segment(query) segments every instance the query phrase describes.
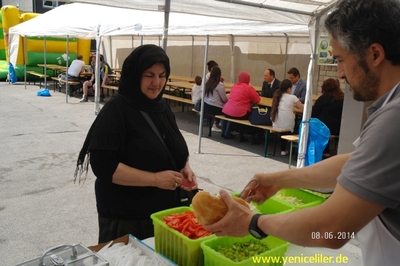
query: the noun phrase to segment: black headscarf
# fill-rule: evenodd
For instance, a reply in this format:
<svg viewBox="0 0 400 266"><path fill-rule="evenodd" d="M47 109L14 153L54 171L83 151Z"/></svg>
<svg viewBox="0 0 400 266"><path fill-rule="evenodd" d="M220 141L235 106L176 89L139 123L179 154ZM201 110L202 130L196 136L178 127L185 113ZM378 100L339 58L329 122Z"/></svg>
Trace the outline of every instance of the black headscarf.
<svg viewBox="0 0 400 266"><path fill-rule="evenodd" d="M158 112L163 112L165 107L165 103L162 98L162 96L165 90L165 86L156 99L151 100L144 95L140 89L140 85L143 72L151 67L156 63L162 63L166 69L167 80L170 74L170 66L168 57L163 49L155 45L144 45L135 49L125 60L123 64L119 88L118 92L138 109L151 113Z"/></svg>
<svg viewBox="0 0 400 266"><path fill-rule="evenodd" d="M185 166L189 153L186 143L176 124L175 118L162 96L165 90L165 85L160 93L156 98L152 100L142 93L140 86L143 72L157 63L162 63L165 67L167 80L170 74L170 70L169 59L164 50L158 46L149 44L140 46L133 51L125 60L123 64L118 92L113 98L109 100L102 109L93 123L87 135L77 161L77 167L75 173L75 179L83 173L87 173L90 160L90 151L95 149L100 150L119 151L123 152L126 144L126 130L127 120L136 119L137 116L131 115L139 110L147 112L159 131L164 136L164 140L178 168L173 170L178 171Z"/></svg>

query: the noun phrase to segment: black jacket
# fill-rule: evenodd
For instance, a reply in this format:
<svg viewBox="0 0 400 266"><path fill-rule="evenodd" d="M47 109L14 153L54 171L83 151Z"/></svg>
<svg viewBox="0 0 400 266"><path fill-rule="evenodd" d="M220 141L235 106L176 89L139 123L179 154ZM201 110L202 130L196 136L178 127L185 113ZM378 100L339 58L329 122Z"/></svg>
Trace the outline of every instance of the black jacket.
<svg viewBox="0 0 400 266"><path fill-rule="evenodd" d="M279 88L281 81L275 78L274 83L273 81L272 87L269 87L267 82L265 80L262 85L262 89L261 96L264 97L273 98L273 96L276 90Z"/></svg>

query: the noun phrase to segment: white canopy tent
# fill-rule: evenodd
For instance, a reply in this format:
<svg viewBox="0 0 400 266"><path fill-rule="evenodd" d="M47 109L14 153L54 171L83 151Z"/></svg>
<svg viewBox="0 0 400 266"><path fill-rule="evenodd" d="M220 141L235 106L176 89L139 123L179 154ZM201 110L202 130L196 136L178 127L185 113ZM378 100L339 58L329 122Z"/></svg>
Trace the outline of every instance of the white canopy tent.
<svg viewBox="0 0 400 266"><path fill-rule="evenodd" d="M156 0L152 1L142 0L114 0L112 3L107 0L71 0L77 2L95 3L102 5L108 5L129 8L147 10L156 10L165 11L165 31L167 34L163 35L163 44L165 44L167 36L169 33L169 17L170 13L174 13L201 14L214 17L232 18L255 21L261 21L267 24L274 23L272 24L280 23L291 27L298 26L308 26L311 46L310 53L311 54L308 72L307 93L305 103L305 108L303 114L302 135L300 141L299 154L297 163L297 167L304 167L304 160L306 151L309 125L307 122L310 118L312 102L311 98L313 87L312 79L316 62L317 44L320 33L320 21L337 0L269 0L266 5L264 0L249 0L245 1L237 0ZM201 137L199 135L199 152L200 150L200 141ZM282 33L289 34L283 30Z"/></svg>
<svg viewBox="0 0 400 266"><path fill-rule="evenodd" d="M267 6L258 1L227 1L227 2L207 0L157 0L153 1L141 0L85 0L76 2L82 2L96 4L96 6L75 3L58 7L40 16L10 29L10 48L15 43L17 35L32 36L66 36L84 38L96 38L97 43L96 48L100 47L101 38L105 36L132 35L142 34L149 35L163 35L163 44L165 44L168 35L247 35L251 36L264 35L281 35L310 36L311 47L310 51L311 57L308 74L308 80L312 80L313 70L315 64L316 46L321 16L327 11L335 0L271 0ZM304 123L303 134L299 151L298 167L304 165L303 160L307 144L308 124ZM307 82L306 106L303 116L303 121L308 121L311 109L312 82ZM99 111L98 100L98 94L99 88L96 88L96 96L95 113ZM140 13L134 9L141 9ZM14 52L12 47L10 55ZM207 17L198 15L207 15Z"/></svg>
<svg viewBox="0 0 400 266"><path fill-rule="evenodd" d="M10 30L10 62L15 65L17 54L19 44L19 36L32 36L73 37L85 39L96 39L96 50L99 51L102 38L108 36L163 35L164 31L164 12L128 9L106 6L76 3L60 6L30 20L13 27ZM245 34L249 36L266 35L280 35L284 32L298 36L308 36L307 26L301 25L288 25L284 23L273 23L267 24L263 22L214 17L209 17L197 15L175 13L170 16L169 27L169 35L174 35L179 36L186 35L241 35ZM95 114L99 111L98 97L96 94Z"/></svg>

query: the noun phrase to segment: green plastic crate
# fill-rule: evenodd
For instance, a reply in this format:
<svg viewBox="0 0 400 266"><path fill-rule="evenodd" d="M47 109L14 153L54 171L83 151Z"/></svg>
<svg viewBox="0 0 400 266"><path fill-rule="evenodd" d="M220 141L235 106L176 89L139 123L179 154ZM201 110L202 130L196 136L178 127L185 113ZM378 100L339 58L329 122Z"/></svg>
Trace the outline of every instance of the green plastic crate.
<svg viewBox="0 0 400 266"><path fill-rule="evenodd" d="M259 265L278 266L283 265L283 258L290 243L280 239L270 236L262 240L258 240L267 244L270 250L253 257L237 262L231 260L220 253L216 251L219 246L228 247L232 245L237 242L246 242L252 239L256 239L249 235L243 238L227 237L218 237L201 242L201 247L204 253L204 266L218 266L225 265L223 266L238 265L242 266L253 265ZM272 262L271 260L276 260L278 261Z"/></svg>
<svg viewBox="0 0 400 266"><path fill-rule="evenodd" d="M293 207L297 210L306 208L314 206L316 206L322 203L325 199L316 195L310 193L300 189L282 189L274 196L272 198ZM292 204L289 202L278 198L277 195L280 195L279 194L283 196L292 196L302 201L303 204L299 205Z"/></svg>
<svg viewBox="0 0 400 266"><path fill-rule="evenodd" d="M295 208L289 204L286 203L278 200L274 198L271 198L261 204L258 204L253 202L250 204L256 207L256 210L253 212L258 212L264 214L270 214L287 213L291 212L295 210Z"/></svg>
<svg viewBox="0 0 400 266"><path fill-rule="evenodd" d="M216 236L212 235L193 240L184 235L165 224L163 220L163 217L176 213L183 213L188 210L193 212L193 209L189 207L178 207L154 213L151 216L154 225L155 243L155 250L176 263L181 266L195 266L197 265L202 266L204 263L204 258L203 251L200 246L202 242L209 239L216 238Z"/></svg>

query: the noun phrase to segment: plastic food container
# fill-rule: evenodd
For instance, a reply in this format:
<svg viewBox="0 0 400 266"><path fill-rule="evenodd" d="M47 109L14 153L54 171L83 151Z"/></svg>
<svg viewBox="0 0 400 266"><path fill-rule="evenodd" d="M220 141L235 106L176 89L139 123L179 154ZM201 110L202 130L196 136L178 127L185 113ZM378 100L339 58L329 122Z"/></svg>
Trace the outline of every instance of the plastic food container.
<svg viewBox="0 0 400 266"><path fill-rule="evenodd" d="M204 260L203 251L200 246L201 243L206 240L216 238L216 236L212 235L196 239L191 239L165 224L163 220L163 217L176 213L183 213L188 210L193 211L190 207L178 207L154 213L151 216L154 225L155 243L155 250L176 263L181 266L187 266L204 265Z"/></svg>
<svg viewBox="0 0 400 266"><path fill-rule="evenodd" d="M320 204L325 201L325 199L316 195L310 193L300 189L282 189L275 195L272 198L285 204L287 204L297 210L306 208L319 205ZM284 197L296 197L299 201L300 199L301 203L296 205L294 201L287 200L280 198L279 194L280 195Z"/></svg>
<svg viewBox="0 0 400 266"><path fill-rule="evenodd" d="M251 239L255 240L256 239L249 235L243 238L225 237L218 237L201 242L201 247L204 252L204 266L218 266L225 265L223 266L238 265L242 266L247 265L266 265L273 266L283 265L283 258L290 243L280 239L270 236L262 240L257 240L263 242L267 244L270 250L253 257L248 258L239 262L236 262L226 257L220 253L216 251L219 246L226 247L232 246L234 243L239 242L243 243L248 241Z"/></svg>
<svg viewBox="0 0 400 266"><path fill-rule="evenodd" d="M253 211L256 212L264 214L271 214L286 213L291 212L295 210L295 208L289 204L278 200L272 197L263 203L262 204L258 204L253 202L251 204L256 207L256 210Z"/></svg>

